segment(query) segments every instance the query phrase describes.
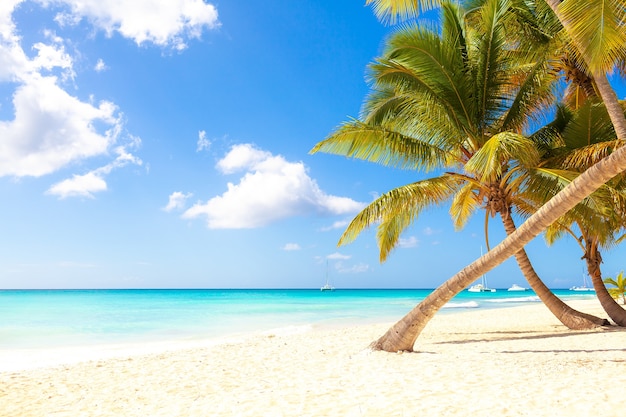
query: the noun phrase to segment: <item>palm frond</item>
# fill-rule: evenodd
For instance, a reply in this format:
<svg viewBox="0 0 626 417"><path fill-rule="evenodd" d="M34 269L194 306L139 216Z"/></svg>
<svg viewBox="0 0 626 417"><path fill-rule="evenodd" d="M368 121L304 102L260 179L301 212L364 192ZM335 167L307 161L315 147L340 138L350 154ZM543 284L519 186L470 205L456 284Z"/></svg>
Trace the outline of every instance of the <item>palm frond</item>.
<svg viewBox="0 0 626 417"><path fill-rule="evenodd" d="M458 180L449 176L441 176L417 182L396 188L382 195L362 210L351 222L340 238L339 245L344 245L351 242L364 230L376 223L400 224L407 225L414 221L425 208L441 204L451 198L456 192L460 185ZM392 223L392 219L397 217L396 223Z"/></svg>
<svg viewBox="0 0 626 417"><path fill-rule="evenodd" d="M476 210L480 208L480 202L475 192L476 190L476 184L474 183L468 182L460 188L460 190L455 194L450 207L450 214L453 220L455 230L459 230L463 228L469 219Z"/></svg>
<svg viewBox="0 0 626 417"><path fill-rule="evenodd" d="M316 144L310 153L323 152L355 158L390 166L408 169L422 169L427 171L436 167L449 165L453 155L435 146L378 126L373 126L354 120L345 124L323 141Z"/></svg>
<svg viewBox="0 0 626 417"><path fill-rule="evenodd" d="M622 0L564 0L560 5L557 10L565 24L572 39L586 58L592 72L605 72L610 71L614 68L617 61L623 60L626 55L626 31L624 26L626 22L626 3Z"/></svg>
<svg viewBox="0 0 626 417"><path fill-rule="evenodd" d="M457 130L475 131L472 125L474 121L472 110L467 106L472 104L473 86L466 74L463 39L458 37L456 30L453 38L442 38L440 34L414 25L409 25L396 32L389 40L384 57L378 60L369 67L374 90L393 91L394 95L414 96L416 101L427 101L429 105L445 111L450 122L455 124ZM458 20L454 25L458 26Z"/></svg>
<svg viewBox="0 0 626 417"><path fill-rule="evenodd" d="M598 162L613 152L616 148L624 145L624 141L613 141L596 143L592 145L582 147L571 150L562 160L559 166L564 169L581 172Z"/></svg>
<svg viewBox="0 0 626 417"><path fill-rule="evenodd" d="M475 175L483 182L488 183L496 181L501 177L512 161L517 161L518 164L525 166L533 166L537 164L539 160L539 154L533 142L522 135L510 132L503 132L495 135L488 139L480 150L479 149L465 165L465 170Z"/></svg>
<svg viewBox="0 0 626 417"><path fill-rule="evenodd" d="M366 5L372 5L376 17L383 22L392 24L397 22L398 20L402 20L419 15L421 13L439 6L441 2L438 0L366 0Z"/></svg>

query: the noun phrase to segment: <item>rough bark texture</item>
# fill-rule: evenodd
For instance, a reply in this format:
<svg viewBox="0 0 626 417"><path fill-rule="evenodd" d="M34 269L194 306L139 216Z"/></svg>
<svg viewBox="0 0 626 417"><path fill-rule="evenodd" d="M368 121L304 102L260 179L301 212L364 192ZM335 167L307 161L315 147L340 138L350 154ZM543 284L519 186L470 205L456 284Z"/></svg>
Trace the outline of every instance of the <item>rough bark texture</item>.
<svg viewBox="0 0 626 417"><path fill-rule="evenodd" d="M619 326L626 327L626 312L609 293L604 284L602 277L600 266L602 260L601 255L598 249L598 244L594 241L587 241L586 244L587 251L584 257L586 261L588 272L598 299L603 308L610 318Z"/></svg>
<svg viewBox="0 0 626 417"><path fill-rule="evenodd" d="M609 325L608 320L577 311L569 306L556 296L543 282L539 277L533 267L524 249L522 249L514 255L518 264L524 276L533 290L550 311L552 312L559 321L572 330L581 330L594 328L601 326ZM514 222L510 215L501 212L501 216L507 235L514 233L516 229Z"/></svg>

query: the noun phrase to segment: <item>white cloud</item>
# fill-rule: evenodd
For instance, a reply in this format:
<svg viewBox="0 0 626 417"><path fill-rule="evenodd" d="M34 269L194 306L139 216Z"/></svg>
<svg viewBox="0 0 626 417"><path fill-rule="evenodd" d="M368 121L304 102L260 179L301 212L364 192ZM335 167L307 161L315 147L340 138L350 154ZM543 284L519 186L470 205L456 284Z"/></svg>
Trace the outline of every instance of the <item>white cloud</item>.
<svg viewBox="0 0 626 417"><path fill-rule="evenodd" d="M0 137L4 138L0 144L0 176L42 176L56 171L72 162L103 154L115 143L122 127L120 116L116 114L117 109L112 103L103 101L97 107L71 96L57 85L55 77L40 77L34 76L16 90L13 99L15 110L15 118L11 121L0 121ZM104 125L107 130L101 133L96 130L95 124Z"/></svg>
<svg viewBox="0 0 626 417"><path fill-rule="evenodd" d="M427 227L423 229L422 233L427 236L431 236L439 233L439 231L435 230L430 227Z"/></svg>
<svg viewBox="0 0 626 417"><path fill-rule="evenodd" d="M69 9L58 13L54 21L61 25L75 25L84 18L97 28L104 31L109 37L115 32L126 38L131 39L139 45L148 42L161 46L172 47L178 50L186 49L186 40L200 37L204 28L213 29L219 27L218 14L216 7L201 0L135 0L131 1L107 0L57 0L54 4L66 5ZM46 1L41 0L45 6Z"/></svg>
<svg viewBox="0 0 626 417"><path fill-rule="evenodd" d="M203 150L207 150L211 147L211 143L206 137L206 133L204 130L200 130L198 134L198 138L196 151L199 152Z"/></svg>
<svg viewBox="0 0 626 417"><path fill-rule="evenodd" d="M282 249L286 251L296 251L301 249L300 245L296 243L287 243Z"/></svg>
<svg viewBox="0 0 626 417"><path fill-rule="evenodd" d="M97 72L101 72L106 70L108 68L102 59L98 59L98 60L95 66L94 65L94 70Z"/></svg>
<svg viewBox="0 0 626 417"><path fill-rule="evenodd" d="M72 178L64 180L51 186L45 193L55 195L62 199L69 197L83 197L94 198L94 193L105 191L107 190L107 185L104 177L109 174L112 170L123 167L129 164L142 165L142 160L127 152L126 147L120 146L114 150L118 155L116 159L110 163L106 165L93 170L83 175L73 175ZM128 146L138 146L136 141Z"/></svg>
<svg viewBox="0 0 626 417"><path fill-rule="evenodd" d="M336 264L336 269L339 273L348 274L364 273L368 271L369 271L370 267L368 264L362 263L357 264L349 266L345 266L341 263Z"/></svg>
<svg viewBox="0 0 626 417"><path fill-rule="evenodd" d="M47 192L49 194L56 195L61 198L72 197L83 197L94 198L93 193L107 190L107 185L104 179L94 172L91 172L84 175L73 175L73 177L62 181L52 186Z"/></svg>
<svg viewBox="0 0 626 417"><path fill-rule="evenodd" d="M60 44L61 40L55 38L53 41L57 44L51 45L40 42L34 44L33 49L37 50L37 54L30 62L31 69L35 71L42 70L52 71L53 69L58 68L64 70L66 75L66 78L73 75L73 61L70 55L65 52L64 46Z"/></svg>
<svg viewBox="0 0 626 417"><path fill-rule="evenodd" d="M260 150L249 144L240 144L232 147L228 154L217 163L217 167L223 174L230 174L244 170L253 169L258 166L262 166L263 162L271 161L273 157L271 153L266 151ZM283 158L279 156L278 158Z"/></svg>
<svg viewBox="0 0 626 417"><path fill-rule="evenodd" d="M75 79L74 58L65 50L66 41L47 28L41 32L41 38L26 46L12 17L22 0L1 0L0 5L0 83L11 83L15 85L13 96L14 115L12 120L0 120L0 176L31 176L38 177L55 172L72 164L97 156L109 155L112 151L118 155L113 162L84 174L75 175L52 186L47 192L64 198L70 196L88 196L107 189L105 177L111 170L130 163L141 165L141 160L126 152L125 147L115 149L123 129L122 116L112 102L92 100L85 102L73 96L63 88L62 82ZM78 25L83 20L109 35L117 33L139 44L148 43L180 50L185 48L187 40L200 37L205 29L214 29L220 27L216 7L201 0L135 0L127 2L115 0L35 0L33 2L56 13L55 22L61 25ZM107 68L103 60L99 59L93 70L102 71Z"/></svg>
<svg viewBox="0 0 626 417"><path fill-rule="evenodd" d="M170 212L174 210L180 210L185 208L187 199L189 199L194 194L190 193L185 194L181 192L173 192L169 197L168 204L162 209L165 211Z"/></svg>
<svg viewBox="0 0 626 417"><path fill-rule="evenodd" d="M349 220L339 220L341 221L336 221L332 223L332 225L325 227L321 228L321 231L329 231L338 229L342 229L348 226L350 222Z"/></svg>
<svg viewBox="0 0 626 417"><path fill-rule="evenodd" d="M269 152L257 149L248 144L233 146L226 156L217 163L217 168L227 174L241 171L245 172L238 184L228 183L226 192L203 203L199 202L183 213L183 218L189 219L202 217L206 219L209 228L220 229L257 228L290 217L315 214L324 215L340 215L357 212L363 208L364 204L345 197L328 195L321 190L314 179L310 178L303 163L286 161L282 156L274 156Z"/></svg>
<svg viewBox="0 0 626 417"><path fill-rule="evenodd" d="M325 258L332 260L347 260L351 258L351 256L349 255L345 255L338 252L336 252L334 253L329 255Z"/></svg>
<svg viewBox="0 0 626 417"><path fill-rule="evenodd" d="M419 242L417 238L413 236L412 236L408 238L400 238L398 241L398 247L403 248L411 248L416 246Z"/></svg>
<svg viewBox="0 0 626 417"><path fill-rule="evenodd" d="M31 176L38 177L52 173L73 163L89 158L108 154L119 138L122 127L121 116L113 103L105 101L96 104L82 101L66 92L59 83L59 76L63 81L74 77L73 58L64 50L64 41L49 30L44 31L42 41L33 43L31 49L37 53L31 60L25 53L12 18L13 11L19 2L4 2L0 9L0 82L12 82L16 84L13 96L14 116L12 120L0 120L0 176ZM89 174L77 175L53 187L50 192L71 195L63 190L77 188L79 195L107 189L100 176Z"/></svg>

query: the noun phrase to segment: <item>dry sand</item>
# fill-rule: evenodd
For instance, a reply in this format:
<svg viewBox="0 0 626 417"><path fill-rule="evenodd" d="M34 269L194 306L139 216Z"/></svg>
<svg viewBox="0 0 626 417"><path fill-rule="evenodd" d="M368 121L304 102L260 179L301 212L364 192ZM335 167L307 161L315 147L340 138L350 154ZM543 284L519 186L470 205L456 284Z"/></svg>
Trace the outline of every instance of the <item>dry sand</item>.
<svg viewBox="0 0 626 417"><path fill-rule="evenodd" d="M367 349L368 344L386 331L390 324L319 330L293 335L255 335L241 341L143 354L25 370L0 372L0 416L30 416L309 416L585 416L604 417L624 415L624 390L626 386L626 331L617 329L576 332L568 330L557 321L541 303L528 306L437 315L419 337L415 353L373 352ZM570 304L580 310L605 317L596 301L580 301Z"/></svg>

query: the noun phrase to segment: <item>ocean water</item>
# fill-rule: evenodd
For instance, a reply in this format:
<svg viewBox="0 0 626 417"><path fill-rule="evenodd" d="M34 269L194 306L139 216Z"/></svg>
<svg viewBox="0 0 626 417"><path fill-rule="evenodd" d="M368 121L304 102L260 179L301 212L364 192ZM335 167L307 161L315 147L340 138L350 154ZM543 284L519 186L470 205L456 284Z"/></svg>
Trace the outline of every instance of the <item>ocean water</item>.
<svg viewBox="0 0 626 417"><path fill-rule="evenodd" d="M433 290L352 290L340 289L330 292L314 290L171 290L0 290L0 350L41 349L128 344L140 344L145 342L192 341L220 338L258 332L300 332L315 327L397 321L428 295ZM478 308L492 309L540 301L532 291L516 292L498 291L494 293L471 293L464 291L447 304L440 314L452 314L456 311ZM577 293L567 290L555 290L561 299L595 297L593 293Z"/></svg>

